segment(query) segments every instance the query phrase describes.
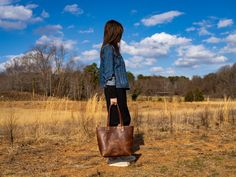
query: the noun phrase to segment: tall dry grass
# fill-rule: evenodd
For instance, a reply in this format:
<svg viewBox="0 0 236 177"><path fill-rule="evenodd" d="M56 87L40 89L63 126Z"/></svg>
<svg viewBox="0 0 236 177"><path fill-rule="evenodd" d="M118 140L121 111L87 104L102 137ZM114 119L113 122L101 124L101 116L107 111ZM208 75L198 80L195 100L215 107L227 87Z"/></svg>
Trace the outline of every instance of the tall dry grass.
<svg viewBox="0 0 236 177"><path fill-rule="evenodd" d="M0 137L2 141L6 140L13 144L13 139L19 142L28 141L33 141L38 142L46 140L55 139L62 140L66 139L69 140L74 138L80 142L86 141L90 139L95 135L94 128L98 123L102 122L102 118L101 118L104 113L102 110L104 103L103 98L99 98L96 94L86 102L75 102L71 101L66 98L60 100L56 100L51 98L40 104L42 104L41 108L34 107L30 109L25 109L20 107L14 107L15 102L1 103L3 106L0 111ZM5 105L12 105L10 107ZM16 127L18 131L16 133Z"/></svg>
<svg viewBox="0 0 236 177"><path fill-rule="evenodd" d="M95 138L95 127L99 125L105 126L107 117L105 98L95 95L87 101L71 101L67 98L58 100L53 98L49 98L45 101L37 102L26 102L22 103L16 102L1 102L0 113L0 136L1 142L9 141L11 145L20 142L36 142L38 143L53 140L60 142L63 142L72 140L79 143L94 140ZM207 130L211 129L216 130L234 127L236 118L236 102L226 98L221 101L212 101L208 100L204 102L197 102L187 103L183 102L177 97L173 97L171 100L164 97L162 102L149 99L146 101L132 101L128 98L128 104L132 120L131 124L135 126L135 133L143 133L145 138L157 139L161 132L168 133L182 132L202 129Z"/></svg>

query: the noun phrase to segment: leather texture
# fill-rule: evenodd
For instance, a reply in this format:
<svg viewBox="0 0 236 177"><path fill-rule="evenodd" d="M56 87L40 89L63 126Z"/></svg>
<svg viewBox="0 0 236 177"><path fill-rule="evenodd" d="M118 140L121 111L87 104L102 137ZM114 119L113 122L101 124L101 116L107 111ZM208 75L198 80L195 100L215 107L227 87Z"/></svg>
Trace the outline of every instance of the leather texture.
<svg viewBox="0 0 236 177"><path fill-rule="evenodd" d="M133 135L134 127L132 126L125 126L123 125L123 121L120 110L118 104L116 104L118 110L120 123L118 126L109 126L110 116L110 112L112 104L111 104L109 108L107 119L107 126L105 127L96 127L96 130L98 145L100 153L103 157L125 156L131 155L132 153L133 139Z"/></svg>

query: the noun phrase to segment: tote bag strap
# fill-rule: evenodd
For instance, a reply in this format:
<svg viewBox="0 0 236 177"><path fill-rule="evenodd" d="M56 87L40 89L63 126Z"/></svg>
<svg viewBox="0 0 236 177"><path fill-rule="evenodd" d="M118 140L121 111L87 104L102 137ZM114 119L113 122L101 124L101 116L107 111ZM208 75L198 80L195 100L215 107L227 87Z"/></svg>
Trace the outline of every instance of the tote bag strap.
<svg viewBox="0 0 236 177"><path fill-rule="evenodd" d="M123 121L119 107L118 102L116 105L118 110L119 118L120 123L123 128ZM114 104L110 104L107 118L107 127L109 127L110 123L110 114L111 110L110 112L111 108L111 106Z"/></svg>

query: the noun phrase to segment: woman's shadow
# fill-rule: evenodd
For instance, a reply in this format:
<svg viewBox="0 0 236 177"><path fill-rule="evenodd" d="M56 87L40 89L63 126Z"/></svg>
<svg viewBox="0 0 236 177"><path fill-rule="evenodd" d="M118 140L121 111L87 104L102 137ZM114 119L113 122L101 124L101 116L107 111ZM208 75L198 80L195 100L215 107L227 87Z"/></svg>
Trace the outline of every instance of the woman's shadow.
<svg viewBox="0 0 236 177"><path fill-rule="evenodd" d="M133 162L135 162L140 158L142 154L140 153L135 153L140 150L140 145L144 145L144 139L143 137L144 133L142 132L138 132L134 134L134 142L132 147L133 153L133 154L136 158L137 159Z"/></svg>

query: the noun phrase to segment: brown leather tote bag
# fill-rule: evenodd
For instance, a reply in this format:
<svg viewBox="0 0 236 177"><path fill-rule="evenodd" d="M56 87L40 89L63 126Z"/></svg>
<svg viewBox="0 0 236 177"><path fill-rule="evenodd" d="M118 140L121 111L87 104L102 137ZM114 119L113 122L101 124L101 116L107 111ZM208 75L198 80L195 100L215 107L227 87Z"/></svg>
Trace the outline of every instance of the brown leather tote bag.
<svg viewBox="0 0 236 177"><path fill-rule="evenodd" d="M103 157L125 156L131 155L132 153L133 139L133 133L134 127L132 126L125 126L123 125L123 121L120 110L118 104L116 104L118 109L119 117L120 124L117 126L109 126L110 120L110 111L112 104L111 104L109 108L107 119L107 126L105 127L96 127L96 130L98 145L100 153Z"/></svg>

